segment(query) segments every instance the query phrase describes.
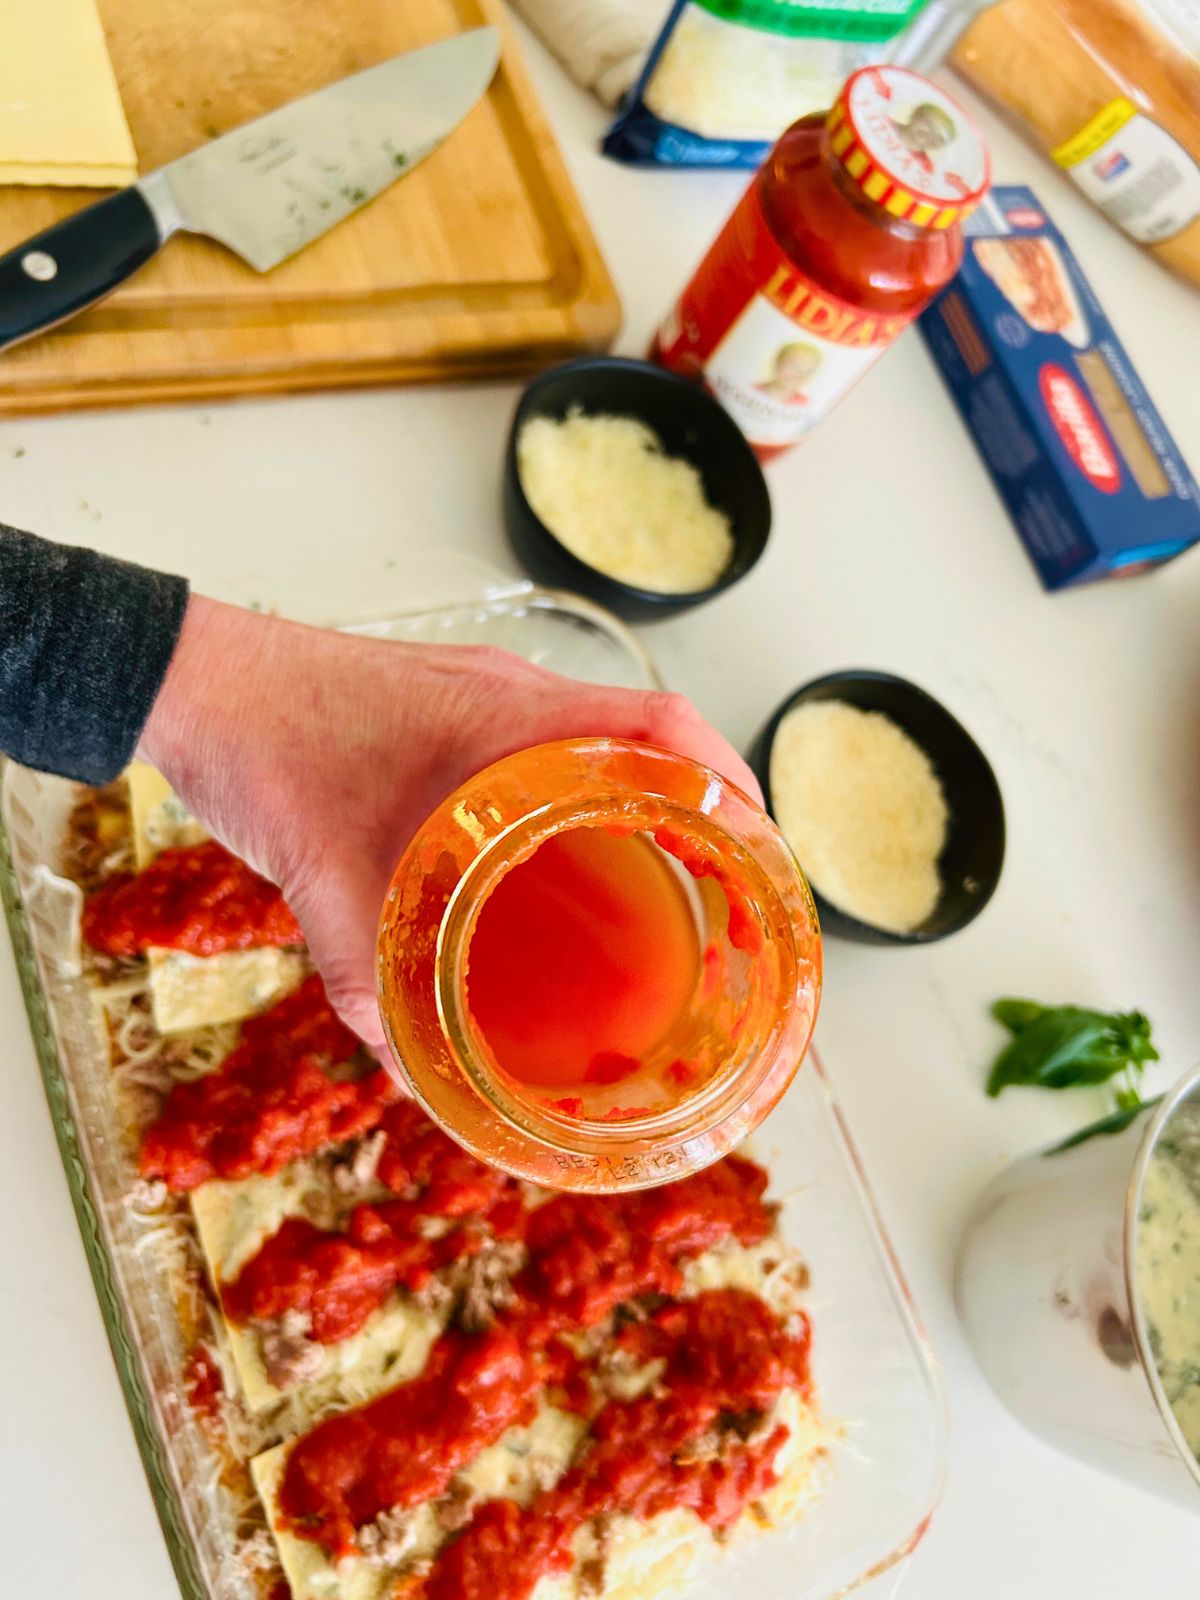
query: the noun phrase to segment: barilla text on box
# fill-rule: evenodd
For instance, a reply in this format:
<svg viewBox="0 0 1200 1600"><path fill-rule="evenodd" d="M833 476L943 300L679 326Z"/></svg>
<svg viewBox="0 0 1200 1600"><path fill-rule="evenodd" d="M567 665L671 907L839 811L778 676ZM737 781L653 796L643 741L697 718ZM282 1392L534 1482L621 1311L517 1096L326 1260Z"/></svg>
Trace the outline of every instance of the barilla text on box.
<svg viewBox="0 0 1200 1600"><path fill-rule="evenodd" d="M1043 583L1050 589L1106 577L1127 576L1161 564L1200 541L1200 491L1071 251L1029 188L1000 186L965 223L965 255L960 273L920 318L920 328Z"/></svg>

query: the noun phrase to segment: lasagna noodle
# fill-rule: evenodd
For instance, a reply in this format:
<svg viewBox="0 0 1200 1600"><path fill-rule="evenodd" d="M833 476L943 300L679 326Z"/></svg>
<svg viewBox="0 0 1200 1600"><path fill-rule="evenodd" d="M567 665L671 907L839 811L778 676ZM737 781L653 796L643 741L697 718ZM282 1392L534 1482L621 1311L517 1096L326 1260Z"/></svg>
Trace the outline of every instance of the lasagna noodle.
<svg viewBox="0 0 1200 1600"><path fill-rule="evenodd" d="M313 1347L320 1352L320 1366L292 1389L281 1389L269 1378L258 1331L252 1326L235 1323L219 1312L246 1405L255 1414L267 1412L286 1399L296 1397L315 1412L337 1399L356 1404L419 1373L444 1320L419 1308L410 1296L398 1292L374 1313L360 1331L344 1341ZM317 1164L301 1160L271 1177L258 1176L234 1182L219 1180L200 1186L190 1197L192 1215L210 1281L215 1289L232 1279L288 1217L303 1215L313 1198L328 1196L328 1173Z"/></svg>
<svg viewBox="0 0 1200 1600"><path fill-rule="evenodd" d="M307 972L306 960L298 951L262 948L231 951L209 957L196 957L183 952L152 949L147 954L154 1019L160 1031L169 1034L245 1018L272 1005L297 986ZM135 761L127 774L136 866L140 872L165 848L193 845L208 836L174 794L166 780L154 767Z"/></svg>
<svg viewBox="0 0 1200 1600"><path fill-rule="evenodd" d="M137 175L137 158L123 110L95 0L0 0L0 184L115 187L133 182Z"/></svg>
<svg viewBox="0 0 1200 1600"><path fill-rule="evenodd" d="M243 1019L270 1007L298 986L308 971L307 959L299 951L273 948L228 951L209 957L196 957L183 952L152 949L148 952L149 984L155 1021L161 1033L170 1034Z"/></svg>

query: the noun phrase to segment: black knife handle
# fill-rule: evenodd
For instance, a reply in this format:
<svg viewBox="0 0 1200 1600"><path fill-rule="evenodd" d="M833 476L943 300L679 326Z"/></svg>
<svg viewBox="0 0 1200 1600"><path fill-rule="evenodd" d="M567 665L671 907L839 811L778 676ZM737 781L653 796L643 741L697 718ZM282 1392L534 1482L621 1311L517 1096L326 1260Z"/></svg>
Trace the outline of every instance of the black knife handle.
<svg viewBox="0 0 1200 1600"><path fill-rule="evenodd" d="M0 257L0 350L79 312L115 288L154 255L162 242L154 215L139 189L132 186L77 212Z"/></svg>

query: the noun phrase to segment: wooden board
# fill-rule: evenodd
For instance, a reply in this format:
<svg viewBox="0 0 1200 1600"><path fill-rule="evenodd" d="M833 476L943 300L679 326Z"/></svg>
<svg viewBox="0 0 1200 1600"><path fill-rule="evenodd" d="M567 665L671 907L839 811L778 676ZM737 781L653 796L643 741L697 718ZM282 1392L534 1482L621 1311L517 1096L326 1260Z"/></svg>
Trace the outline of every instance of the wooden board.
<svg viewBox="0 0 1200 1600"><path fill-rule="evenodd" d="M488 94L438 151L361 211L267 275L259 275L223 247L197 236L176 236L148 266L99 306L57 330L0 354L0 416L154 400L174 400L523 371L577 350L607 348L619 326L619 305L608 273L533 94L499 0L99 0L113 61L143 174L287 100L398 53L489 22L502 26L502 62ZM8 188L0 192L0 249L6 249L97 196L93 191Z"/></svg>

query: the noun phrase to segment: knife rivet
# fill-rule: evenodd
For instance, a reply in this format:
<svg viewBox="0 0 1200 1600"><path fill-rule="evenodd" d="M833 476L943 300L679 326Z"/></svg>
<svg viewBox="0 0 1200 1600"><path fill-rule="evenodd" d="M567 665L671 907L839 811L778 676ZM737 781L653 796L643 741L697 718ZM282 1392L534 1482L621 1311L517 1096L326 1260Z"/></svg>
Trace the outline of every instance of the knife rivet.
<svg viewBox="0 0 1200 1600"><path fill-rule="evenodd" d="M43 251L30 251L21 258L21 266L27 276L39 282L48 282L56 277L58 270L58 264L54 257Z"/></svg>

